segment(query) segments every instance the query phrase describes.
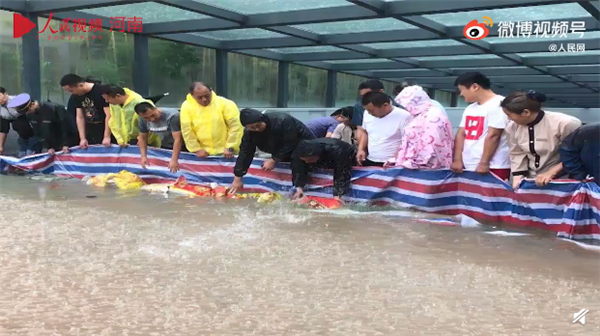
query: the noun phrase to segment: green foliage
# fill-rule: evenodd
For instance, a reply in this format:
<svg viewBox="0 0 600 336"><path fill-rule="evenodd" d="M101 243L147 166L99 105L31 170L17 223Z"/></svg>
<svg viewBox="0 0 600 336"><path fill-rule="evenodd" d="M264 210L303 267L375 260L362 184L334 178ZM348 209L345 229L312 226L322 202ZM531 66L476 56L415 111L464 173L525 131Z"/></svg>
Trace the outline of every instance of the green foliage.
<svg viewBox="0 0 600 336"><path fill-rule="evenodd" d="M288 106L291 107L318 106L325 106L326 102L327 71L319 69L312 68L291 64L289 71L289 99Z"/></svg>
<svg viewBox="0 0 600 336"><path fill-rule="evenodd" d="M119 68L110 60L102 59L91 60L86 60L78 64L78 69L77 73L91 75L102 80L103 83L110 83L118 85L124 85L124 81L121 80L119 72Z"/></svg>
<svg viewBox="0 0 600 336"><path fill-rule="evenodd" d="M228 58L229 68L228 74L229 90L229 97L235 101L239 106L248 107L267 107L276 105L277 93L278 66L276 61L267 60L243 55L230 53Z"/></svg>
<svg viewBox="0 0 600 336"><path fill-rule="evenodd" d="M338 76L337 92L336 101L336 105L340 106L349 105L353 105L358 99L358 95L357 88L360 83L366 79L365 77L341 73L338 73L337 78Z"/></svg>
<svg viewBox="0 0 600 336"><path fill-rule="evenodd" d="M50 92L55 90L57 83L52 81L52 62L46 62L42 61L41 67L42 79L41 83L42 93L42 98L46 97L49 98Z"/></svg>
<svg viewBox="0 0 600 336"><path fill-rule="evenodd" d="M166 41L156 41L151 45L150 56L150 61L151 69L171 79L178 79L182 75L191 81L197 80L200 73L198 66L201 62L202 58L197 48L183 44L178 44Z"/></svg>
<svg viewBox="0 0 600 336"><path fill-rule="evenodd" d="M14 46L3 46L0 49L0 86L4 87L12 94L18 93L22 90L20 76L19 55L19 51L16 45Z"/></svg>

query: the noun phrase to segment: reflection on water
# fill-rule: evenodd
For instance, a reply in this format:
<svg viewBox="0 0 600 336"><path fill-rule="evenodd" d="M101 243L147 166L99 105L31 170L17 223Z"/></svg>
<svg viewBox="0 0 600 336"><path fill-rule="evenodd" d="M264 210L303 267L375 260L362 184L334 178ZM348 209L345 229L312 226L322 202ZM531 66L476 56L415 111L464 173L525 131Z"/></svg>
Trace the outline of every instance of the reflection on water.
<svg viewBox="0 0 600 336"><path fill-rule="evenodd" d="M482 229L439 226L400 217L387 217L380 214L359 215L351 211L337 214L296 209L286 204L264 205L249 200L230 202L178 198L93 188L76 181L38 181L20 177L0 176L0 335L395 335L597 335L600 330L599 253L587 251L574 244L539 235L507 237L486 234ZM586 326L571 324L573 313L583 308L589 309Z"/></svg>

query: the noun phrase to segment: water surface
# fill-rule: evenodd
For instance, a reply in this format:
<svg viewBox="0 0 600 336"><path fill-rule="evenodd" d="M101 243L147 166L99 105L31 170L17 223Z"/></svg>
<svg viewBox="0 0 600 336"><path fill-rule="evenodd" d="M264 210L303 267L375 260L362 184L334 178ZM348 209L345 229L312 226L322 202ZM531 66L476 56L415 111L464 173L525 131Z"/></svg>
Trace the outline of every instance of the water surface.
<svg viewBox="0 0 600 336"><path fill-rule="evenodd" d="M250 200L223 202L199 199L167 198L163 196L94 188L73 180L48 182L0 175L0 335L343 335L600 335L600 255L545 234L520 237L505 237L486 234L482 228L444 227L407 218L357 214L348 211L338 215L295 208L288 204L263 205ZM589 309L586 326L572 324L573 314L583 308Z"/></svg>

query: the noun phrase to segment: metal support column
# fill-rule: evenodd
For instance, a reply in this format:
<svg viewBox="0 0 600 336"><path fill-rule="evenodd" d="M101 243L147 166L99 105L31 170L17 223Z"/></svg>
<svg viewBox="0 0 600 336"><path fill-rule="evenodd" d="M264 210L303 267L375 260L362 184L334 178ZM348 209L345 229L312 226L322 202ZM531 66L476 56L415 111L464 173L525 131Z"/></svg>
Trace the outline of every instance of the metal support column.
<svg viewBox="0 0 600 336"><path fill-rule="evenodd" d="M457 107L458 101L458 94L456 93L452 93L451 98L451 107Z"/></svg>
<svg viewBox="0 0 600 336"><path fill-rule="evenodd" d="M328 70L327 73L326 99L326 107L335 107L336 105L337 83L337 72L333 70Z"/></svg>
<svg viewBox="0 0 600 336"><path fill-rule="evenodd" d="M136 34L134 37L134 63L133 76L134 74L133 83L134 91L143 96L149 96L149 81L150 83L149 74L150 70L149 59L149 51L148 46L149 40L148 36Z"/></svg>
<svg viewBox="0 0 600 336"><path fill-rule="evenodd" d="M38 29L36 27L22 37L22 65L23 91L29 93L33 99L40 100L41 98L41 85L40 52L40 46L38 38ZM38 17L37 15L30 13L20 13L25 17L35 23L37 23Z"/></svg>
<svg viewBox="0 0 600 336"><path fill-rule="evenodd" d="M435 99L435 96L436 90L431 88L427 88L427 93L428 95L431 99Z"/></svg>
<svg viewBox="0 0 600 336"><path fill-rule="evenodd" d="M288 108L289 90L289 63L281 61L278 64L278 71L277 94L277 108Z"/></svg>
<svg viewBox="0 0 600 336"><path fill-rule="evenodd" d="M219 96L228 97L228 51L216 49L216 92Z"/></svg>

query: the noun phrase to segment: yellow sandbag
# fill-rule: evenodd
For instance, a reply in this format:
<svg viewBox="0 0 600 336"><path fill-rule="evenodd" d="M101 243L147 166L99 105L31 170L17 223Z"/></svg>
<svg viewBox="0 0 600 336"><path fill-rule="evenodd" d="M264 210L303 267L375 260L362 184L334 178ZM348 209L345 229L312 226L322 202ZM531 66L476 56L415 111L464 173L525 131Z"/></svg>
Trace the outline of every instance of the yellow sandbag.
<svg viewBox="0 0 600 336"><path fill-rule="evenodd" d="M114 175L113 180L117 187L122 190L132 190L139 189L145 184L143 180L137 175L124 170Z"/></svg>
<svg viewBox="0 0 600 336"><path fill-rule="evenodd" d="M279 194L274 192L270 192L266 193L262 193L258 198L257 202L262 203L270 203L280 199L283 197Z"/></svg>
<svg viewBox="0 0 600 336"><path fill-rule="evenodd" d="M113 179L116 174L112 173L108 173L110 174L102 174L92 177L88 180L87 179L87 184L96 186L97 187L104 187Z"/></svg>

